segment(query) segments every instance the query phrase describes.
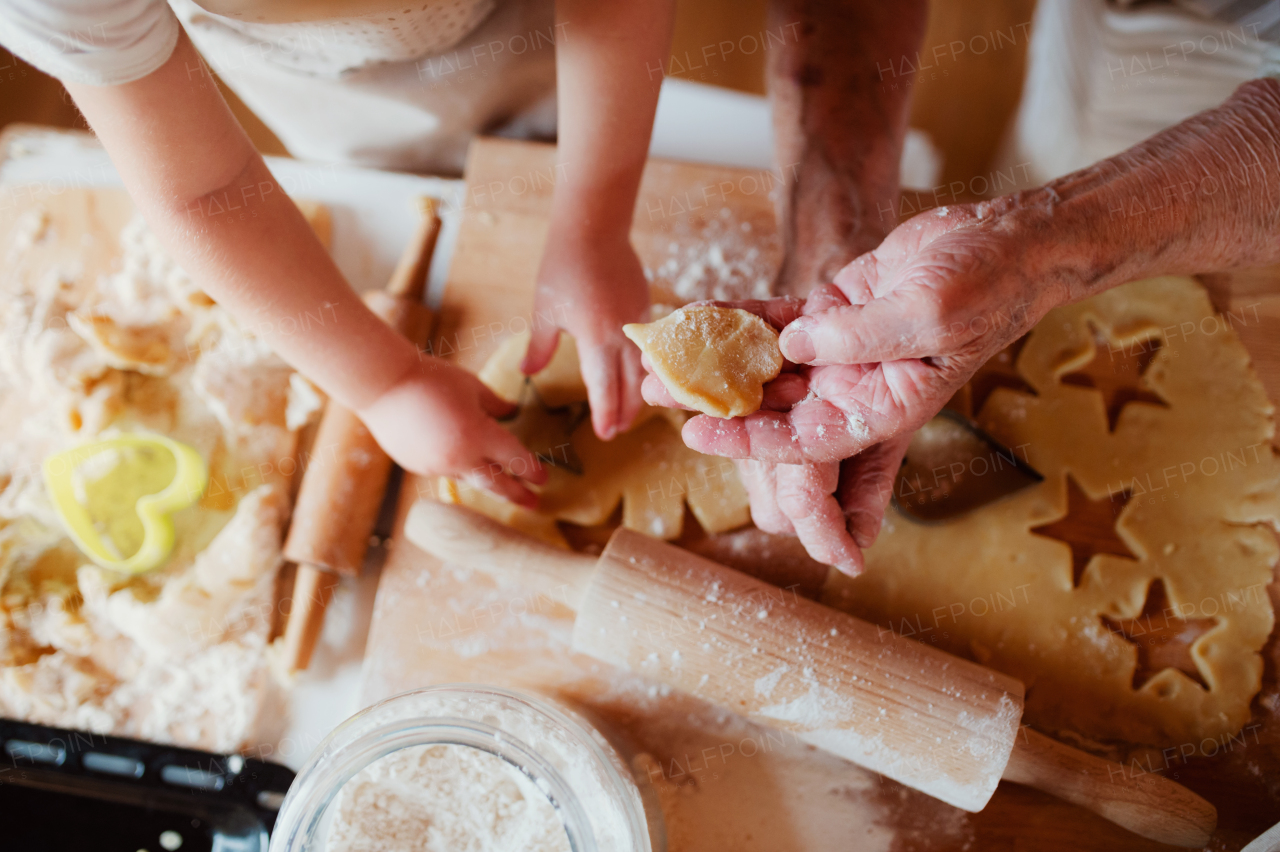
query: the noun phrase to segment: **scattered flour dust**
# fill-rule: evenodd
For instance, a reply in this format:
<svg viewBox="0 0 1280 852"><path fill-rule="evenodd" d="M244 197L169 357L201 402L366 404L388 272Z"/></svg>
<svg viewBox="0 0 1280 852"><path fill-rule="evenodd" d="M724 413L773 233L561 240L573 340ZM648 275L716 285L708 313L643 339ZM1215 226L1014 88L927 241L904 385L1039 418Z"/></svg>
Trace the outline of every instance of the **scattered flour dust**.
<svg viewBox="0 0 1280 852"><path fill-rule="evenodd" d="M325 852L571 852L568 837L552 803L527 776L497 756L476 748L458 745L436 744L403 748L367 766L341 789Z"/></svg>
<svg viewBox="0 0 1280 852"><path fill-rule="evenodd" d="M75 246L49 243L66 236L41 208L31 209L4 251L15 272L0 283L0 717L225 752L274 741L282 726L285 684L273 675L272 617L282 535L291 507L285 461L296 459L298 430L319 409L320 397L292 379L293 370L196 288L136 215L120 234L119 270L90 277ZM209 462L210 484L198 506L173 514L177 545L164 567L141 575L124 576L92 564L66 535L43 482L39 459L87 441L127 431L154 431L191 445ZM54 247L61 251L56 261L41 260Z"/></svg>
<svg viewBox="0 0 1280 852"><path fill-rule="evenodd" d="M654 268L645 270L650 281L666 280L674 294L683 301L707 299L727 300L768 298L776 264L776 235L763 236L752 231L749 223L738 221L726 207L719 216L713 217L701 227L684 225L675 229L674 235L680 238L667 244L667 258Z"/></svg>

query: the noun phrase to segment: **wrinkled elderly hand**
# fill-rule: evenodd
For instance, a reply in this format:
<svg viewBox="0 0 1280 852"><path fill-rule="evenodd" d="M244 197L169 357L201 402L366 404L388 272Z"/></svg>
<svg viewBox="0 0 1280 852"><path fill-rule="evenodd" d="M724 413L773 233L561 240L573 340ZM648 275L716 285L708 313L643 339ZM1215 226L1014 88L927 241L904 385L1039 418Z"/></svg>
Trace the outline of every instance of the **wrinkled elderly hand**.
<svg viewBox="0 0 1280 852"><path fill-rule="evenodd" d="M798 310L795 300L734 304L762 315L782 330L780 344L790 366L766 388L765 404L758 413L728 421L701 415L687 422L683 434L688 446L705 453L750 460L739 465L751 497L753 520L765 531L797 534L814 558L854 575L862 569L861 549L874 542L891 492L893 480L912 432L934 415L982 363L1028 329L1061 298L1057 288L1043 286L1010 228L991 204L931 211L900 226L877 248L841 270L833 285L817 289ZM645 379L645 398L653 404L672 405L656 376Z"/></svg>
<svg viewBox="0 0 1280 852"><path fill-rule="evenodd" d="M846 459L899 434L913 431L933 416L982 363L1028 329L1063 296L1058 288L1045 285L1035 270L1038 265L990 204L929 211L901 225L875 250L858 258L838 274L834 283L813 293L803 315L785 327L779 340L784 356L802 366L789 381L803 381L803 394L793 387L788 396L799 400L788 411L766 410L730 421L698 416L685 425L684 438L690 447L711 454L789 464L830 462Z"/></svg>
<svg viewBox="0 0 1280 852"><path fill-rule="evenodd" d="M753 520L757 527L769 533L796 535L814 559L856 576L863 568L862 548L869 547L877 535L893 479L910 436L904 436L871 448L850 459L813 464L780 464L740 458L736 464L749 496ZM824 292L806 302L791 298L757 301L701 303L748 309L780 329L805 312L822 310L833 303ZM766 385L762 410L786 412L809 393L803 371L788 361L778 379ZM657 376L649 373L643 385L645 400L655 405L684 408L673 400Z"/></svg>

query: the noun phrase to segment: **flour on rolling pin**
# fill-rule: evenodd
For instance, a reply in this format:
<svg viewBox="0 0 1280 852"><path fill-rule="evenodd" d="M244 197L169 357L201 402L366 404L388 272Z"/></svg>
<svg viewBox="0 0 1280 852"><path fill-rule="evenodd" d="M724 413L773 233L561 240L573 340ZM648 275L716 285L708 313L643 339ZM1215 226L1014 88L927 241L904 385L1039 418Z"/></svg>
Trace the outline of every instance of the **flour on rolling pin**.
<svg viewBox="0 0 1280 852"><path fill-rule="evenodd" d="M574 629L574 647L600 659L639 672L774 727L791 731L803 740L966 810L981 810L1001 778L1019 730L1024 687L1018 681L883 630L695 556L673 561L668 549L624 529L611 541L585 594Z"/></svg>

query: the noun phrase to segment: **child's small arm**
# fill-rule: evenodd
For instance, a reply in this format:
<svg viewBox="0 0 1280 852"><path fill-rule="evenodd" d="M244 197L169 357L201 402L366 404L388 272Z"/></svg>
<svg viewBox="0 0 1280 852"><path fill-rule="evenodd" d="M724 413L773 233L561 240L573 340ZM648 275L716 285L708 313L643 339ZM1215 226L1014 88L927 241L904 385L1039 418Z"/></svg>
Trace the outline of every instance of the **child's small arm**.
<svg viewBox="0 0 1280 852"><path fill-rule="evenodd" d="M518 479L540 482L546 475L518 441L489 417L508 408L471 375L435 359L426 358L364 305L342 276L299 211L276 182L231 113L209 72L183 33L167 63L134 82L100 86L68 83L68 89L109 153L135 203L159 239L204 290L337 401L359 414L390 456L409 471L458 475L522 503L534 500ZM334 321L321 324L300 321L319 310Z"/></svg>
<svg viewBox="0 0 1280 852"><path fill-rule="evenodd" d="M535 319L553 317L556 322L536 322L524 370L532 373L551 360L560 327L576 337L597 434L606 439L629 426L641 403L639 387L643 377L638 350L620 333L624 323L647 320L648 286L641 266L629 242L633 212L647 154L664 68L668 59L674 16L674 0L624 0L602 3L592 0L557 0L557 74L560 166L547 245L539 272Z"/></svg>

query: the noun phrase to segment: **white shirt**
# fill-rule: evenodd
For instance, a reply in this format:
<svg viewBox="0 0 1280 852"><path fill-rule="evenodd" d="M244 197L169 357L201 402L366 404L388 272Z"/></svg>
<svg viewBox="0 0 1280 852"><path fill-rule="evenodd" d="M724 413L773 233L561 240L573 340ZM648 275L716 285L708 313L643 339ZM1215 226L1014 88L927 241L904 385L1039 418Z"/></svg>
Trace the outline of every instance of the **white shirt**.
<svg viewBox="0 0 1280 852"><path fill-rule="evenodd" d="M91 85L122 84L148 75L170 58L181 26L213 69L298 157L323 162L438 173L460 172L469 142L478 131L545 136L554 132L554 44L562 34L554 21L553 0L407 0L332 0L328 3L251 0L235 3L193 0L0 0L0 42L37 68L61 80ZM219 14L209 8L225 11L234 4L237 13Z"/></svg>
<svg viewBox="0 0 1280 852"><path fill-rule="evenodd" d="M121 84L144 77L161 66L173 52L179 33L178 20L165 2L157 0L0 0L0 41L14 53L44 72L66 82L94 85Z"/></svg>
<svg viewBox="0 0 1280 852"><path fill-rule="evenodd" d="M120 84L143 77L167 61L176 43L180 22L164 0L0 0L0 42L41 70L61 80L92 85ZM232 17L214 14L191 4L184 17L199 16L206 26L215 26L255 47L263 60L268 52L272 62L311 74L334 77L371 64L414 60L455 46L493 11L495 0L418 0L407 7L313 20L260 22L247 15Z"/></svg>

